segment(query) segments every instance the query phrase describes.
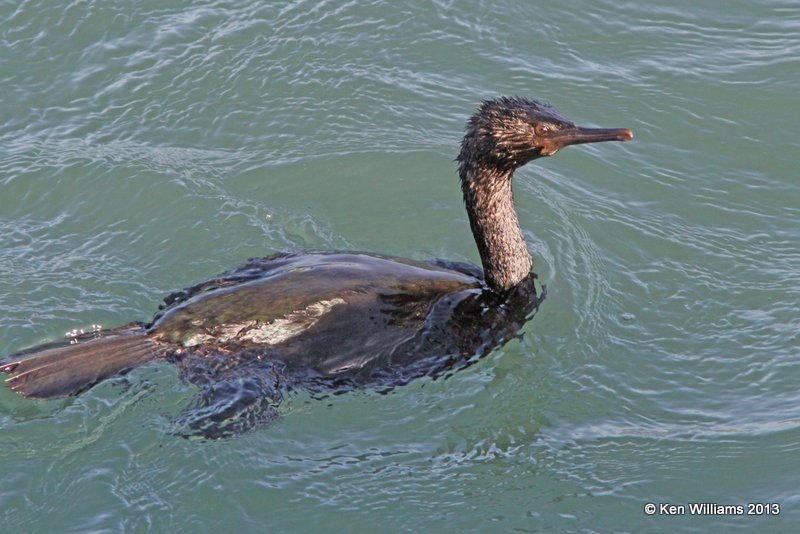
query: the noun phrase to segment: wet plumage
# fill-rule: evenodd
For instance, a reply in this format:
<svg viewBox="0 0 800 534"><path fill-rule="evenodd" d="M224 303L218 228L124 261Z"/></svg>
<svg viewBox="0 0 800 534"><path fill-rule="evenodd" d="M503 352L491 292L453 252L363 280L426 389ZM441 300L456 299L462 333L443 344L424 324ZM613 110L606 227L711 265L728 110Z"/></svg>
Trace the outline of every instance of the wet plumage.
<svg viewBox="0 0 800 534"><path fill-rule="evenodd" d="M580 129L547 105L517 97L485 101L469 120L457 160L464 201L484 269L443 262L424 263L359 253L294 253L254 259L215 278L169 295L151 323L136 323L75 338L73 342L37 347L9 357L0 370L13 375L7 380L13 390L27 397L51 398L80 393L100 381L152 360L166 360L178 365L182 378L201 386L201 393L181 420L186 432L216 438L272 421L277 415L275 408L287 391L300 388L316 391L366 386L391 387L421 376L435 376L464 366L514 337L540 304L531 270L533 263L523 237L514 206L512 179L514 170L535 158L552 155L569 144L632 139L629 129Z"/></svg>

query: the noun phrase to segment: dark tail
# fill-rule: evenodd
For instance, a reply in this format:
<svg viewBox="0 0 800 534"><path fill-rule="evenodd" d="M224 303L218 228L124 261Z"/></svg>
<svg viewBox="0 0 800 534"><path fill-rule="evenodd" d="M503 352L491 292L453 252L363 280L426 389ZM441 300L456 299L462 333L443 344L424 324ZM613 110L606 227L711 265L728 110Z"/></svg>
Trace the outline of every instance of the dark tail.
<svg viewBox="0 0 800 534"><path fill-rule="evenodd" d="M12 390L26 397L49 399L78 394L106 378L123 373L132 368L160 357L157 347L146 334L143 327L112 334L108 336L63 346L44 348L36 352L27 351L12 358L9 363L0 364L0 372L17 374L7 379Z"/></svg>

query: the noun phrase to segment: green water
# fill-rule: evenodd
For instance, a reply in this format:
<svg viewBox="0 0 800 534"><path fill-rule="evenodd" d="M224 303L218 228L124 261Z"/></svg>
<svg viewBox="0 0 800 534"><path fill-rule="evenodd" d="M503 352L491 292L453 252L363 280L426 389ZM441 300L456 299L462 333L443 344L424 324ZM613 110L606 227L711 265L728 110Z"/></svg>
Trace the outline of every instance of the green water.
<svg viewBox="0 0 800 534"><path fill-rule="evenodd" d="M165 293L211 277L252 257L296 249L360 250L420 259L441 258L478 262L456 179L454 159L465 121L480 99L508 93L548 100L578 124L633 128L635 142L572 148L520 170L514 185L520 218L548 298L521 337L447 380L418 380L385 396L368 391L321 399L296 394L276 425L223 442L186 441L170 434L174 420L196 392L168 365L146 367L65 401L28 401L0 388L0 530L11 532L501 532L796 531L800 525L800 186L797 179L800 66L800 5L791 1L725 2L459 2L268 2L77 1L54 4L35 0L0 2L0 355L61 337L71 329L149 319ZM689 515L688 503L778 503L778 516ZM645 515L646 503L685 505L685 516Z"/></svg>

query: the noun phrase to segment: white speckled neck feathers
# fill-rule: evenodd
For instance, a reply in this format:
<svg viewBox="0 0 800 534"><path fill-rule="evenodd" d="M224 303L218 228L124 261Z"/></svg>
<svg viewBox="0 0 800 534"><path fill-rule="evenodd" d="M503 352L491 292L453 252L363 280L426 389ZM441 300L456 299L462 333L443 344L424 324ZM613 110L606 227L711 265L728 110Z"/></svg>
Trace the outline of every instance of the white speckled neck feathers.
<svg viewBox="0 0 800 534"><path fill-rule="evenodd" d="M515 208L512 187L512 171L505 172L465 166L461 170L461 185L473 235L481 257L485 281L493 290L504 291L515 286L530 274L534 260L528 251Z"/></svg>

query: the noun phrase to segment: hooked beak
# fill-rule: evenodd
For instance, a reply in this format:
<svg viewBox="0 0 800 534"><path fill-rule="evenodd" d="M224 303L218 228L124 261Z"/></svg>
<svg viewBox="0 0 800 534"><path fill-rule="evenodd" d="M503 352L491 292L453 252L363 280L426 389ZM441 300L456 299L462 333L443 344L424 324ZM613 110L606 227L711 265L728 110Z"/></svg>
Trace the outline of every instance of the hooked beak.
<svg viewBox="0 0 800 534"><path fill-rule="evenodd" d="M559 130L549 135L543 140L540 155L545 156L550 156L555 154L562 148L568 146L577 144L613 141L627 142L633 140L633 133L630 129L622 128L584 128L575 126Z"/></svg>

